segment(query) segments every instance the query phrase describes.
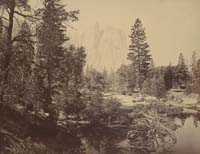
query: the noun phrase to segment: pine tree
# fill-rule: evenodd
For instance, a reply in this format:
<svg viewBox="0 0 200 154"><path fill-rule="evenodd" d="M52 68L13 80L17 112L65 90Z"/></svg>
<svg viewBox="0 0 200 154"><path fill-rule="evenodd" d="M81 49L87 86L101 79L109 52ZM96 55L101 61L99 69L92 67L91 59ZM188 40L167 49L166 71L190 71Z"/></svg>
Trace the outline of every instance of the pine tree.
<svg viewBox="0 0 200 154"><path fill-rule="evenodd" d="M170 63L169 66L168 65L164 74L164 78L166 90L168 90L172 88L173 88L173 84L174 74L173 69L171 65Z"/></svg>
<svg viewBox="0 0 200 154"><path fill-rule="evenodd" d="M39 72L39 78L41 79L40 84L40 88L43 95L44 101L44 108L48 109L49 108L56 108L51 104L57 104L62 101L66 99L59 97L66 94L65 90L69 89L68 87L70 82L72 78L78 82L79 78L77 77L81 74L76 74L81 72L73 68L80 69L82 72L83 67L79 65L77 66L78 62L82 63L82 59L78 59L78 55L84 54L84 48L79 48L77 49L74 47L65 48L64 45L69 39L66 35L66 27L64 22L75 21L77 20L78 11L73 11L69 12L65 11L64 7L65 6L61 4L61 0L44 0L44 8L39 12L42 12L42 23L37 27L38 39L39 43L38 44L37 60L37 64Z"/></svg>
<svg viewBox="0 0 200 154"><path fill-rule="evenodd" d="M131 39L131 43L129 47L130 52L128 54L128 59L131 60L132 64L135 68L137 76L137 86L139 89L141 93L142 91L142 85L145 80L148 76L150 71L151 57L149 53L149 46L147 42L146 41L146 34L140 19L136 19L135 23L132 28L130 37Z"/></svg>
<svg viewBox="0 0 200 154"><path fill-rule="evenodd" d="M27 19L28 20L32 20L32 21L36 19L35 17L29 14L31 8L30 7L28 4L28 0L1 0L0 3L0 11L2 11L1 20L3 20L3 22L1 22L3 29L5 29L5 37L4 39L5 47L3 51L3 58L1 64L2 69L3 67L2 74L3 72L2 77L0 97L0 102L3 103L4 101L4 95L7 93L5 92L10 90L9 78L10 68L10 67L13 56L14 52L15 54L15 49L13 48L13 44L17 41L18 41L24 36L13 36L14 22L14 20L17 20L17 22L19 18L18 17ZM3 11L3 10L7 10L8 11ZM6 22L7 24L4 23Z"/></svg>
<svg viewBox="0 0 200 154"><path fill-rule="evenodd" d="M14 44L15 52L13 55L12 61L11 62L11 66L9 76L12 88L15 88L11 90L14 92L15 100L24 104L30 103L30 101L34 99L31 95L32 92L31 89L33 85L33 68L35 55L34 50L34 42L33 42L31 30L27 22L26 21L22 23L21 29L17 35L21 37L22 38L15 43L17 44Z"/></svg>
<svg viewBox="0 0 200 154"><path fill-rule="evenodd" d="M67 91L68 92L73 92L79 89L81 85L83 79L84 67L86 61L85 60L86 57L85 50L83 47L78 47L77 49L74 45L70 45L68 49L66 50L65 55L64 65L62 65L62 69L64 70L64 74L65 74L63 78L66 85Z"/></svg>
<svg viewBox="0 0 200 154"><path fill-rule="evenodd" d="M191 68L191 74L192 80L192 84L194 84L194 75L196 70L197 56L195 50L192 55Z"/></svg>
<svg viewBox="0 0 200 154"><path fill-rule="evenodd" d="M118 70L117 69L118 78L119 86L122 93L125 94L127 92L128 86L128 66L123 64L122 64Z"/></svg>
<svg viewBox="0 0 200 154"><path fill-rule="evenodd" d="M193 92L200 94L200 59L198 59L196 63L194 75L194 81L193 88Z"/></svg>
<svg viewBox="0 0 200 154"><path fill-rule="evenodd" d="M178 61L178 64L176 68L176 76L175 74L176 81L178 85L179 88L183 87L181 88L185 87L189 78L188 68L186 64L185 65L185 60L183 55L184 54L180 53Z"/></svg>
<svg viewBox="0 0 200 154"><path fill-rule="evenodd" d="M127 68L128 72L127 76L128 78L128 88L129 92L134 92L136 85L136 73L134 65L133 67L132 64L131 64L129 65L128 66L128 70Z"/></svg>

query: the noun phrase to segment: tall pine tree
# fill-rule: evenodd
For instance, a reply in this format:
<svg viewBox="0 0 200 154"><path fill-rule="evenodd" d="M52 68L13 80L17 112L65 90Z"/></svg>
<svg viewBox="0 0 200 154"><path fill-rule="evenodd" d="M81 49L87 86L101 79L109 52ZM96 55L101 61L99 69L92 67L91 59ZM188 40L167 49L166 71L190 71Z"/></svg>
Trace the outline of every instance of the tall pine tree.
<svg viewBox="0 0 200 154"><path fill-rule="evenodd" d="M0 94L0 102L3 103L4 101L4 95L10 95L6 92L10 91L10 85L9 76L11 63L13 56L14 53L15 55L15 49L13 48L13 44L17 41L18 41L24 37L22 36L15 36L13 35L13 31L15 27L14 22L16 20L18 21L19 18L25 18L28 20L35 20L36 18L30 14L30 10L31 10L30 6L28 4L28 0L2 0L0 1L1 21L2 21L0 27L2 27L5 29L4 48L2 54L3 54L3 58L1 61L2 74ZM1 29L2 32L2 28Z"/></svg>
<svg viewBox="0 0 200 154"><path fill-rule="evenodd" d="M134 25L132 26L130 38L131 38L131 43L129 47L130 52L128 54L128 59L131 60L132 64L135 68L137 79L137 86L139 89L141 93L142 91L142 85L145 80L146 80L149 74L150 70L151 59L151 55L149 53L149 46L146 40L146 35L145 30L140 20L140 19L137 18Z"/></svg>
<svg viewBox="0 0 200 154"><path fill-rule="evenodd" d="M17 100L22 103L25 104L30 103L32 99L33 101L32 91L31 89L33 85L33 71L35 54L34 51L34 42L33 42L31 30L27 22L26 21L22 23L21 29L17 35L17 36L21 36L20 37L14 45L15 51L15 53L13 53L13 57L11 63L10 71L9 75L9 79L11 83L12 89L11 89L14 93L15 98L15 102Z"/></svg>
<svg viewBox="0 0 200 154"><path fill-rule="evenodd" d="M66 70L68 67L65 63L73 59L71 53L64 47L64 43L70 39L66 35L66 25L69 21L73 21L77 20L78 11L74 11L68 12L64 9L64 5L61 4L61 0L44 0L44 8L39 11L42 13L42 23L38 26L37 30L38 36L38 40L37 63L39 73L40 83L40 88L41 92L44 97L43 101L46 107L53 103L58 103L59 99L56 99L62 92L64 84L63 83L66 76Z"/></svg>

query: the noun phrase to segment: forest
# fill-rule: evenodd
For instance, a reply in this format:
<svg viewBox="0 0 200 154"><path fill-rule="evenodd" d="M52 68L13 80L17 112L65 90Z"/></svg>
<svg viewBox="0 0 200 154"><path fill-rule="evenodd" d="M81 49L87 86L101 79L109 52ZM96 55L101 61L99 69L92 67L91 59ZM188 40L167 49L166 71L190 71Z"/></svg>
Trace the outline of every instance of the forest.
<svg viewBox="0 0 200 154"><path fill-rule="evenodd" d="M80 13L79 10L74 10L68 11L61 0L42 0L42 7L38 9L33 9L28 0L0 0L0 119L0 153L5 154L116 154L127 154L131 153L144 154L161 154L170 153L170 149L177 141L176 137L174 133L180 126L175 122L175 118L180 118L183 124L187 117L193 116L195 124L199 123L200 117L200 58L195 50L191 55L191 64L188 64L185 59L183 53L180 52L176 65L172 65L169 60L169 66L155 66L146 35L145 27L139 17L135 20L130 31L129 40L129 51L127 57L129 64L122 64L117 70L109 71L105 69L101 72L87 64L86 58L87 56L85 48L72 43L67 33L72 27L74 22L78 22ZM128 142L128 148L113 148L114 144L125 138ZM88 145L95 147L97 152L89 152ZM189 102L189 98L196 101L192 104L186 104L185 100Z"/></svg>

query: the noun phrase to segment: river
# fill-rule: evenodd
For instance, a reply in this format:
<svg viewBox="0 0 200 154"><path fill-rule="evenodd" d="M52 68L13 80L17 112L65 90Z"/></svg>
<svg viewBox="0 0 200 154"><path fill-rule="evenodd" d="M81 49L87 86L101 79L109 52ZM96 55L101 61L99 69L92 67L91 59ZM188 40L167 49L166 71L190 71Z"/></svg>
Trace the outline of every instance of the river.
<svg viewBox="0 0 200 154"><path fill-rule="evenodd" d="M130 147L128 139L126 139L126 135L123 131L119 131L115 130L113 131L108 129L104 130L99 129L99 131L96 129L90 129L90 131L87 131L86 135L83 139L82 137L82 142L84 149L84 153L89 154L140 154L130 149ZM198 121L195 117L191 116L190 117L184 118L183 119L179 118L175 118L173 119L179 126L179 128L175 130L176 139L177 139L176 143L170 147L168 152L171 154L200 154L200 121ZM163 154L166 154L166 152L161 151L157 153Z"/></svg>
<svg viewBox="0 0 200 154"><path fill-rule="evenodd" d="M177 142L174 149L175 152L173 153L178 154L200 154L200 122L198 121L193 117L190 117L185 120L186 121L181 121L180 119L176 119L176 120L178 123L182 123L182 127L178 128L176 131L177 138Z"/></svg>

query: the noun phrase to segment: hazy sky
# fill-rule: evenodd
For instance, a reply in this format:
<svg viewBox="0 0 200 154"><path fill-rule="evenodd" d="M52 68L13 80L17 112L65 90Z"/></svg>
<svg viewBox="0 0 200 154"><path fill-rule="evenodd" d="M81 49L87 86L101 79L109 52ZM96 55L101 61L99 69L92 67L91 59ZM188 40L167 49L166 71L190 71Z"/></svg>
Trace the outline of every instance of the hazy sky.
<svg viewBox="0 0 200 154"><path fill-rule="evenodd" d="M73 25L77 30L71 30L75 32L78 31L85 31L92 25L98 22L101 27L111 26L122 30L127 36L127 41L129 41L128 36L130 32L131 25L133 25L136 18L140 18L143 24L146 29L147 40L150 46L151 53L153 56L156 65L168 65L170 61L174 64L176 64L179 53L182 52L186 59L190 60L191 55L194 50L200 55L200 0L63 0L63 3L68 5L67 9L79 9L80 11L79 21ZM32 0L32 2L36 3L36 0ZM83 45L87 47L87 43ZM87 52L90 54L90 51Z"/></svg>

